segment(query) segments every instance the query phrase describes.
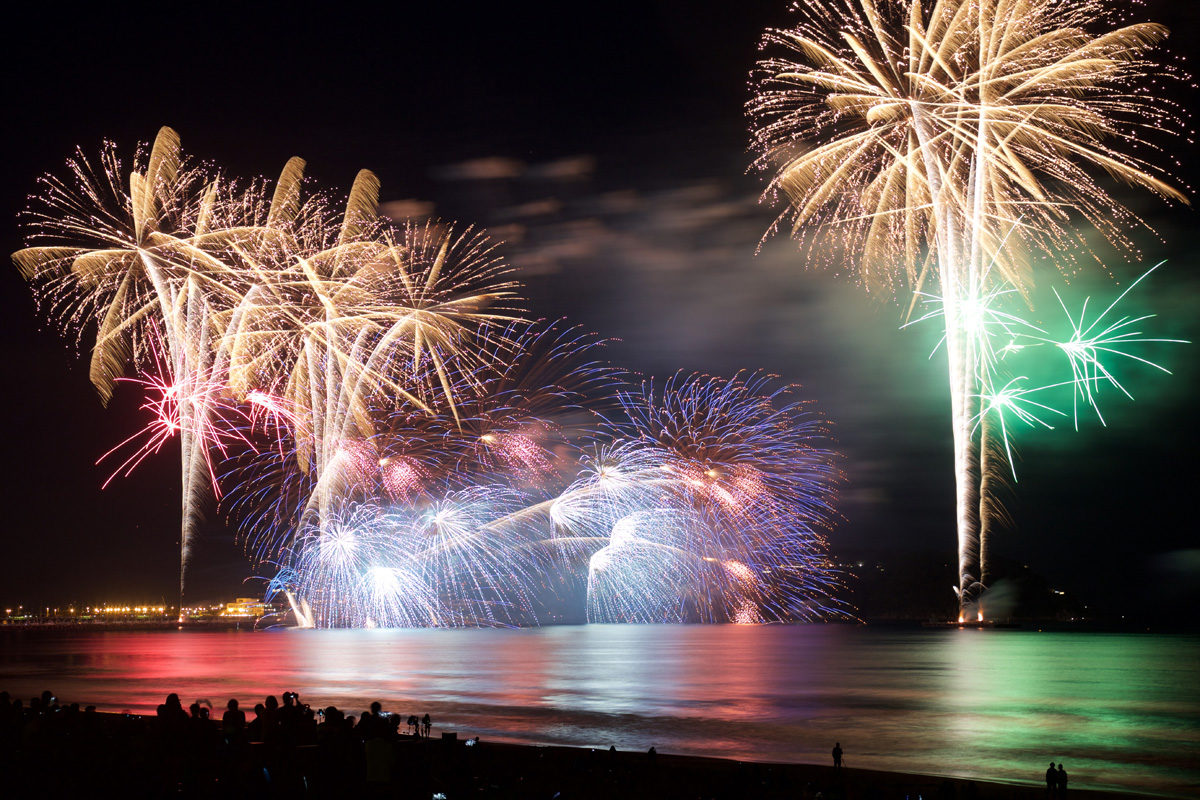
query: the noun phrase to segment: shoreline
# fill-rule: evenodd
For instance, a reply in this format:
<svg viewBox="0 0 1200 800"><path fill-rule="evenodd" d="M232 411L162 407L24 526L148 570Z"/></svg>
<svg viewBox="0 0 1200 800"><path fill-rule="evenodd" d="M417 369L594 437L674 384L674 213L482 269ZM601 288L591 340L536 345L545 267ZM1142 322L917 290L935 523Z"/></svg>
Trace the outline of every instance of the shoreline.
<svg viewBox="0 0 1200 800"><path fill-rule="evenodd" d="M819 785L836 784L840 778L850 797L871 796L873 792L892 797L895 789L912 790L930 800L939 796L944 784L951 784L955 790L951 796L984 800L1003 798L1018 798L1022 800L1046 800L1045 784L1031 781L1025 783L956 776L847 767L836 770L833 766L808 763L763 761L667 753L657 753L656 760L659 768L671 768L697 772L748 771L788 773ZM575 758L584 753L593 753L601 757L608 754L603 749L581 746L551 745L495 739L480 742L496 749L509 749L514 754L528 751L541 752L563 759ZM1131 792L1120 789L1069 788L1070 797L1092 800L1114 800L1122 798L1182 798L1186 795ZM618 751L617 758L646 759L646 754L633 751ZM967 789L973 783L974 791Z"/></svg>

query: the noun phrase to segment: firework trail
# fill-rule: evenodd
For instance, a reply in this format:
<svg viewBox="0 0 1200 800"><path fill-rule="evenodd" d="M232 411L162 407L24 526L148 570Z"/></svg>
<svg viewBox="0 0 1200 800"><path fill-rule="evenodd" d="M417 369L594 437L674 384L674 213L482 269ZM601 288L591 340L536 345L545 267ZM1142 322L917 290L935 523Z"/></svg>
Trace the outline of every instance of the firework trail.
<svg viewBox="0 0 1200 800"><path fill-rule="evenodd" d="M599 443L593 451L581 454L578 478L549 503L548 511L553 533L551 544L566 571L581 562L586 564L593 554L607 543L611 532L622 519L659 504L660 498L665 497L671 481L663 469L667 455L651 446L626 439Z"/></svg>
<svg viewBox="0 0 1200 800"><path fill-rule="evenodd" d="M528 497L503 486L477 486L447 493L425 504L399 505L383 500L347 501L328 511L323 524L304 527L287 554L286 587L294 598L302 598L308 624L325 627L511 626L537 623L535 595L544 578L539 543L545 534L535 516L515 514L528 503Z"/></svg>
<svg viewBox="0 0 1200 800"><path fill-rule="evenodd" d="M687 547L693 538L688 529L691 519L674 508L638 510L620 518L610 531L606 544L592 554L588 561L587 596L587 617L590 622L618 622L639 623L682 622L708 611L712 602L705 590L710 586L704 569L697 570L697 566L704 566Z"/></svg>
<svg viewBox="0 0 1200 800"><path fill-rule="evenodd" d="M378 182L365 171L356 181L336 236L306 236L315 252L297 252L294 241L281 250L276 240L267 240L267 247L242 254L257 282L231 312L221 348L228 358L231 387L241 397L257 390L286 404L298 427L293 439L299 470L308 471L310 460L315 483L305 513L315 513L320 521L350 489L384 465L393 491L412 491L421 473L415 464L378 453L371 440L379 407L432 412L431 402L440 395L457 418L447 361L477 352L473 346L490 327L511 318L513 294L507 267L494 256L485 237L469 230L461 234L437 224L408 225L397 232L379 225L376 215ZM360 240L365 231L375 238Z"/></svg>
<svg viewBox="0 0 1200 800"><path fill-rule="evenodd" d="M1010 323L1000 328L986 326L980 334L985 342L1000 337L1008 342L998 349L1003 355L1003 365L1011 368L1023 359L1042 354L1062 354L1069 371L1051 383L1034 383L1024 376L1010 378L1001 386L996 375L989 374L980 396L982 407L976 419L977 425L990 415L998 420L1008 462L1012 465L1007 418L1032 427L1053 428L1043 419L1049 415L1072 419L1075 430L1079 429L1080 405L1090 408L1102 424L1106 424L1100 408L1100 395L1104 386L1110 386L1131 401L1133 396L1117 377L1114 361L1130 362L1168 374L1169 370L1140 352L1148 346L1167 344L1188 344L1186 340L1149 336L1139 326L1155 318L1154 314L1110 316L1127 296L1162 264L1160 263L1137 278L1101 312L1089 321L1088 310L1092 298L1085 298L1078 312L1071 312L1056 288L1054 292L1066 323L1058 330L1050 323L1044 328L1010 314L1002 315ZM1070 395L1070 413L1061 409L1055 390L1067 390Z"/></svg>
<svg viewBox="0 0 1200 800"><path fill-rule="evenodd" d="M478 476L504 474L514 485L532 487L555 485L563 471L573 469L578 442L596 431L605 403L620 380L618 371L598 357L607 341L561 321L531 323L517 322L485 335L472 357L479 365L460 359L451 366L456 376L457 424L448 428L444 446L457 454L455 470L460 479L469 483Z"/></svg>
<svg viewBox="0 0 1200 800"><path fill-rule="evenodd" d="M411 626L426 624L435 617L435 601L429 589L418 578L407 580L401 585L399 577L405 563L401 539L393 534L382 518L381 509L375 505L350 502L330 512L323 526L306 529L299 539L294 566L290 569L294 582L286 588L302 599L311 616L300 624L327 627L362 627L375 619L369 615L381 605L381 597L394 588L396 600L404 600L404 605L396 611L397 615L407 612L416 616L401 620Z"/></svg>
<svg viewBox="0 0 1200 800"><path fill-rule="evenodd" d="M959 560L958 601L965 607L982 586L977 564L981 463L988 453L986 425L974 434L982 355L967 330L982 297L1012 289L1027 296L1031 282L1030 253L1054 252L1069 266L1073 251L1089 252L1072 219L1081 216L1118 247L1133 249L1124 231L1138 221L1090 175L1089 167L1173 201L1187 202L1183 194L1169 184L1163 171L1136 153L1157 153L1153 131L1180 132L1180 111L1152 87L1155 80L1180 78L1178 71L1151 62L1149 53L1167 34L1162 25L1124 23L1103 0L981 0L825 0L795 5L798 21L791 29L766 31L762 46L773 54L759 63L756 94L748 105L759 168L771 174L765 200L783 195L789 203L776 225L790 219L794 233L807 235L810 249L858 264L868 290L896 293L905 285L919 293L936 281L942 302L952 410Z"/></svg>
<svg viewBox="0 0 1200 800"><path fill-rule="evenodd" d="M103 402L110 400L116 380L129 368L142 369L153 363L161 349L168 385L193 389L207 384L216 372L210 326L214 312L235 302L244 288L244 277L219 255L239 235L238 218L229 211L235 188L203 168L187 165L180 156L178 135L163 127L149 152L127 174L110 143L95 163L80 153L69 162L70 178L43 177L39 202L26 213L33 245L12 255L23 275L34 283L39 303L79 336L96 324L89 375ZM186 402L175 405L182 460L181 596L196 524L211 472L208 451L212 429L211 402Z"/></svg>
<svg viewBox="0 0 1200 800"><path fill-rule="evenodd" d="M1114 320L1108 316L1126 296L1164 262L1160 262L1133 282L1102 312L1089 322L1087 316L1087 307L1090 300L1085 300L1079 312L1073 315L1055 290L1055 294L1069 324L1070 334L1065 340L1056 341L1038 340L1043 344L1051 344L1068 359L1072 373L1072 416L1077 431L1080 402L1092 408L1102 424L1106 424L1100 410L1098 396L1105 383L1116 389L1131 401L1134 397L1117 379L1113 370L1105 364L1112 358L1136 362L1170 375L1168 368L1130 351L1139 345L1156 344L1187 344L1186 340L1149 337L1134 327L1153 319L1156 315L1124 316Z"/></svg>
<svg viewBox="0 0 1200 800"><path fill-rule="evenodd" d="M978 435L981 443L979 561L980 576L987 575L987 551L991 520L1004 514L991 485L1001 480L1005 463L1014 483L1017 477L1012 441L1015 430L1024 427L1052 429L1061 421L1070 418L1078 431L1080 406L1091 409L1102 424L1106 424L1100 408L1100 395L1106 385L1132 401L1133 395L1117 378L1115 362L1138 365L1169 374L1170 370L1147 357L1146 350L1157 345L1189 343L1184 340L1150 336L1140 327L1156 317L1152 314L1124 315L1117 310L1120 303L1153 272L1161 266L1161 262L1137 278L1099 314L1089 318L1090 297L1084 299L1078 312L1072 312L1057 289L1052 290L1063 314L1062 322L1036 323L1020 315L1022 304L1012 290L991 292L978 299L966 329L980 356L976 415L971 419L972 435ZM902 327L942 316L941 298L927 295L922 299L934 309ZM1038 381L1013 370L1025 370L1041 377ZM1055 374L1053 368L1066 367L1065 371Z"/></svg>
<svg viewBox="0 0 1200 800"><path fill-rule="evenodd" d="M146 426L102 455L97 465L122 450L130 453L104 483L103 489L118 476L127 477L148 457L158 452L171 439L189 430L202 444L194 448L203 461L213 495L219 499L221 492L212 455L214 448L223 458L234 448L253 447L252 443L239 431L243 411L225 396L225 383L208 375L185 371L174 382L170 377L173 372L156 352L153 361L153 368L138 378L117 378L116 381L142 386L146 398L140 408L152 415Z"/></svg>
<svg viewBox="0 0 1200 800"><path fill-rule="evenodd" d="M1088 308L1093 298L1085 298L1077 312L1071 312L1057 288L1052 289L1066 323L1036 323L1023 317L1014 290L994 291L978 299L965 328L980 355L979 393L980 409L971 422L977 430L990 416L999 424L1001 441L1014 479L1016 475L1012 457L1009 430L1012 422L1047 429L1055 428L1047 420L1069 416L1078 432L1080 406L1091 408L1102 425L1106 423L1100 408L1100 395L1105 385L1114 389L1131 401L1135 398L1118 379L1113 362L1132 362L1170 375L1170 370L1140 353L1146 346L1190 343L1186 340L1150 336L1140 328L1158 315L1150 314L1111 316L1125 298L1165 262L1161 262L1135 279L1104 310L1089 320ZM1034 356L1042 355L1043 368L1035 371L1043 375L1047 353L1063 355L1069 371L1047 382L1034 381L1025 375L1013 375L1011 369ZM922 300L934 309L902 326L906 328L943 315L941 298L927 294ZM1070 413L1062 409L1061 390L1070 391ZM1018 306L1011 311L1004 308L1006 299L1009 306Z"/></svg>
<svg viewBox="0 0 1200 800"><path fill-rule="evenodd" d="M340 226L320 236L308 234L303 242L266 240L260 249L241 251L256 282L231 312L222 345L228 354L231 385L240 396L257 389L286 400L295 408L310 411L314 440L323 438L322 409L343 402L356 406L355 416L362 422L365 406L381 393L425 409L435 389L451 394L446 360L472 352L463 346L518 313L509 268L495 256L486 237L469 229L459 234L439 223L409 224L395 232L375 219L379 183L365 170L357 179ZM370 221L375 238L366 241L354 238Z"/></svg>

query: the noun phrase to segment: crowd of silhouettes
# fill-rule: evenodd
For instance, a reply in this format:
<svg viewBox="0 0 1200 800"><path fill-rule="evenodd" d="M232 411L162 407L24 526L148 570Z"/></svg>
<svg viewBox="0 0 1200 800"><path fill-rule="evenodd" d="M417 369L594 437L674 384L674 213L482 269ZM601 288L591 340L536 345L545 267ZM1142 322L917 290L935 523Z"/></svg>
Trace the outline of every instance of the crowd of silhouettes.
<svg viewBox="0 0 1200 800"><path fill-rule="evenodd" d="M237 699L229 699L218 719L209 700L197 700L185 708L178 694L170 693L151 716L98 714L94 706L64 705L48 690L26 702L0 691L0 765L37 767L20 771L23 791L41 796L95 791L94 781L114 780L122 786L122 796L272 797L341 796L347 788L378 789L383 796L392 796L402 766L412 790L400 793L428 798L429 766L436 766L428 753L399 753L397 745L422 742L433 735L430 715L410 715L408 730L400 730L404 715L386 712L378 701L358 716L332 706L313 709L294 691L283 691L281 700L272 694L255 705L250 720Z"/></svg>
<svg viewBox="0 0 1200 800"><path fill-rule="evenodd" d="M570 798L596 800L618 797L733 799L752 796L765 800L888 800L919 796L949 800L974 800L975 784L897 775L889 785L877 782L848 793L844 769L818 773L801 765L771 765L659 756L656 751L531 747L497 744L479 746L479 738L460 740L451 731L434 741L430 715L388 713L378 701L358 715L334 707L310 708L295 691L265 698L248 713L236 699L228 700L218 717L209 701L197 700L185 708L178 694L169 694L152 715L97 713L95 706L64 705L49 690L25 702L0 691L0 797L49 799L58 797L185 798L421 798Z"/></svg>

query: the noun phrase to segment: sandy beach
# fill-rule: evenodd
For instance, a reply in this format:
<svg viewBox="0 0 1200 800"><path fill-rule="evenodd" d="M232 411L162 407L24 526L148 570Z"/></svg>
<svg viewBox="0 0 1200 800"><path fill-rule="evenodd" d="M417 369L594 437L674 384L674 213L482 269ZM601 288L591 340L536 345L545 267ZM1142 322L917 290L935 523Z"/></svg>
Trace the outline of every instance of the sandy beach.
<svg viewBox="0 0 1200 800"><path fill-rule="evenodd" d="M1025 785L824 765L759 762L653 753L470 740L457 732L435 730L429 738L386 732L379 725L338 726L309 737L290 735L284 726L261 742L241 734L230 736L216 720L189 718L172 725L156 717L83 711L75 708L27 716L20 726L7 716L0 761L7 776L5 797L96 796L100 789L124 797L380 797L446 800L469 797L569 799L573 798L786 798L854 800L987 800L1002 798L1046 799L1046 787L1032 782ZM1153 794L1070 790L1070 796L1108 800L1123 797L1160 797Z"/></svg>

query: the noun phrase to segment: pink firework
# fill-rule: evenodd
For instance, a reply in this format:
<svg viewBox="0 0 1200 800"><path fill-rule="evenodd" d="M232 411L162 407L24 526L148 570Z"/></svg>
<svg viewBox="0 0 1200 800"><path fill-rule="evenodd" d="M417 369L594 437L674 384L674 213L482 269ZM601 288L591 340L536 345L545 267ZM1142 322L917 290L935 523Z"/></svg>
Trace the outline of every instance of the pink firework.
<svg viewBox="0 0 1200 800"><path fill-rule="evenodd" d="M159 362L154 364L155 370L138 378L117 378L118 381L140 385L146 395L140 409L150 413L151 419L144 427L102 455L97 461L97 465L122 450L130 453L101 486L105 489L117 476L128 477L145 458L160 451L166 442L178 435L189 419L194 428L193 434L202 446L205 462L215 498L221 496L211 452L215 448L223 457L228 455L228 447L235 442L253 447L232 421L233 416L242 416L236 405L223 396L226 384L203 375L188 374L179 379L171 378L167 369Z"/></svg>
<svg viewBox="0 0 1200 800"><path fill-rule="evenodd" d="M384 489L391 499L409 502L422 493L428 473L416 460L406 456L390 456L379 459L379 469Z"/></svg>
<svg viewBox="0 0 1200 800"><path fill-rule="evenodd" d="M376 448L368 441L350 439L342 442L338 449L334 462L340 466L349 481L355 485L366 486L373 484L379 468L380 459Z"/></svg>
<svg viewBox="0 0 1200 800"><path fill-rule="evenodd" d="M545 448L531 435L524 433L489 433L480 436L480 443L502 464L515 475L525 480L532 482L553 472L553 465L547 456Z"/></svg>

